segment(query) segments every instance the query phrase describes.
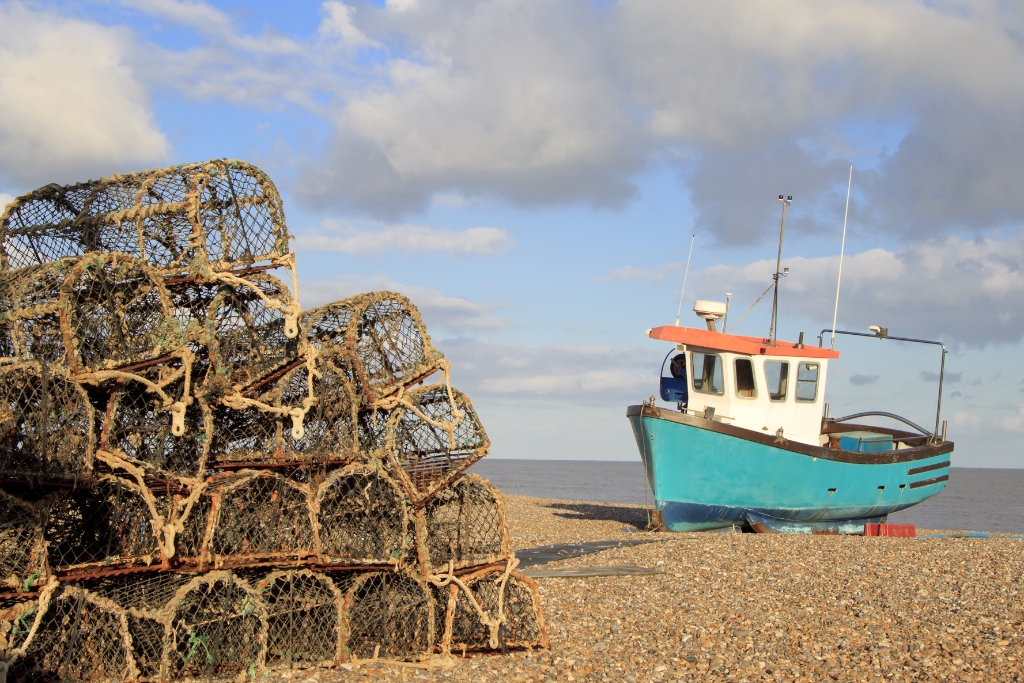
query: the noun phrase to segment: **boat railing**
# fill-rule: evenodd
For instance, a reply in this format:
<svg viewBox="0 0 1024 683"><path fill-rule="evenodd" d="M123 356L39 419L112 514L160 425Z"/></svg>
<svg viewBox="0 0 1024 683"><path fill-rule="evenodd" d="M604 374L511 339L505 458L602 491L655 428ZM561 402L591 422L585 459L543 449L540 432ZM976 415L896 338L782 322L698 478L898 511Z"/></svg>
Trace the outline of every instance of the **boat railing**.
<svg viewBox="0 0 1024 683"><path fill-rule="evenodd" d="M910 422L891 414L884 414L896 418L920 430L932 440L945 440L945 425L943 425L940 438L940 419L945 359L947 354L947 350L944 344L938 341L890 336L887 328L871 326L871 333L867 333L829 329L823 329L819 334L819 347L823 347L823 337L825 333L874 338L941 346L941 355L937 404L936 413L935 428L933 432L929 432Z"/></svg>
<svg viewBox="0 0 1024 683"><path fill-rule="evenodd" d="M920 433L923 437L913 437L897 439L893 440L904 442L923 438L925 443L932 443L936 441L944 441L944 436L939 438L928 430L913 422L901 416L892 413L880 411L866 411L838 418L824 418L824 422L830 424L840 423L866 417L884 417L896 420L914 429Z"/></svg>

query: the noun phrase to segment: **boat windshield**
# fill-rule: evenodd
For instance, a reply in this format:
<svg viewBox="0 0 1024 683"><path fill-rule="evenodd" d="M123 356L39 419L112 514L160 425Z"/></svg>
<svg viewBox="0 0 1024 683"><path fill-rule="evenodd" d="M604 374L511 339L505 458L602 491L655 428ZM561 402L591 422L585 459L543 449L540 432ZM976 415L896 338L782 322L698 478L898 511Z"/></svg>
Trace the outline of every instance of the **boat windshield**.
<svg viewBox="0 0 1024 683"><path fill-rule="evenodd" d="M781 361L766 361L764 364L764 369L770 400L779 402L786 401L788 390L789 363Z"/></svg>
<svg viewBox="0 0 1024 683"><path fill-rule="evenodd" d="M798 401L811 402L815 401L816 397L819 369L819 363L802 362L798 364L796 398Z"/></svg>
<svg viewBox="0 0 1024 683"><path fill-rule="evenodd" d="M720 354L692 353L693 385L694 390L703 393L724 394L724 387L722 361Z"/></svg>

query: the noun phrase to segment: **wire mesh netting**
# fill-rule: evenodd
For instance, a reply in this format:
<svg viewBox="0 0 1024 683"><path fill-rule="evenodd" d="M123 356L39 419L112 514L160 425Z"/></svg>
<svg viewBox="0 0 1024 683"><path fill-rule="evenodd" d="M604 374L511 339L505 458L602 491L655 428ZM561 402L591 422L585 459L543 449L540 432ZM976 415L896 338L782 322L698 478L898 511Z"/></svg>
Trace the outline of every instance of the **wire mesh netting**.
<svg viewBox="0 0 1024 683"><path fill-rule="evenodd" d="M39 513L35 507L0 490L0 583L2 592L27 592L38 586L45 584L47 579L45 547L43 539L43 523Z"/></svg>
<svg viewBox="0 0 1024 683"><path fill-rule="evenodd" d="M267 261L278 262L288 254L288 235L279 195L269 178L259 169L241 161L213 160L122 176L117 175L97 181L69 186L49 185L22 196L10 203L0 222L0 267L7 269L42 263L95 251L118 252L133 256L169 271L183 271L199 262L224 271Z"/></svg>
<svg viewBox="0 0 1024 683"><path fill-rule="evenodd" d="M507 573L504 567L485 569L462 579L462 586L453 583L448 586L447 612L443 637L439 638L440 649L445 652L476 651L498 648L504 651L511 648L535 648L548 646L540 609L538 589L534 581L515 572ZM492 626L497 626L496 634Z"/></svg>
<svg viewBox="0 0 1024 683"><path fill-rule="evenodd" d="M0 478L35 481L44 479L61 481L87 479L91 474L95 443L95 411L86 392L60 368L43 362L30 360L0 365Z"/></svg>
<svg viewBox="0 0 1024 683"><path fill-rule="evenodd" d="M124 612L112 603L84 589L69 585L64 585L44 594L27 638L19 648L15 649L7 674L8 680L36 683L55 681L119 681L136 679L137 675L131 658L127 622Z"/></svg>
<svg viewBox="0 0 1024 683"><path fill-rule="evenodd" d="M100 439L101 447L109 451L115 451L126 460L151 470L191 477L201 476L206 468L210 445L214 431L213 415L207 403L200 399L194 399L186 394L184 377L163 386L166 399L150 390L151 385L131 378L120 378L104 384L98 391L106 402ZM173 414L166 403L183 405L180 434L175 435ZM159 382L159 370L152 372L154 381Z"/></svg>
<svg viewBox="0 0 1024 683"><path fill-rule="evenodd" d="M317 666L330 666L343 660L343 635L340 618L344 595L328 575L307 570L288 570L270 573L257 584L257 590L266 602L268 616L267 665L276 668L298 669Z"/></svg>
<svg viewBox="0 0 1024 683"><path fill-rule="evenodd" d="M382 291L358 295L304 312L300 322L309 343L320 352L328 352L333 348L345 348L351 363L351 369L367 401L373 403L440 370L443 365L443 356L433 347L417 309L405 296L392 292Z"/></svg>
<svg viewBox="0 0 1024 683"><path fill-rule="evenodd" d="M59 300L61 319L70 368L77 374L137 365L181 352L185 339L185 332L175 316L169 294L157 272L142 261L119 254L92 253L82 257L70 267Z"/></svg>
<svg viewBox="0 0 1024 683"><path fill-rule="evenodd" d="M347 660L366 659L423 659L431 654L434 636L434 601L424 581L409 575L391 572L373 572L359 575L348 589L344 601L345 656Z"/></svg>
<svg viewBox="0 0 1024 683"><path fill-rule="evenodd" d="M0 599L0 658L7 659L12 651L24 645L31 629L35 623L39 610L39 601L37 597L27 598L16 598Z"/></svg>
<svg viewBox="0 0 1024 683"><path fill-rule="evenodd" d="M503 561L511 556L511 545L506 527L503 498L495 487L477 475L464 475L452 485L442 490L415 514L420 557L426 571L442 571L451 566L457 569Z"/></svg>
<svg viewBox="0 0 1024 683"><path fill-rule="evenodd" d="M9 358L32 358L57 363L66 363L66 353L59 309L59 296L70 269L78 259L65 259L54 263L0 273L0 355Z"/></svg>
<svg viewBox="0 0 1024 683"><path fill-rule="evenodd" d="M214 480L208 489L211 499L212 533L206 547L214 566L246 566L268 562L280 562L292 560L315 559L317 553L314 538L309 488L276 472L244 470L236 473L227 473Z"/></svg>
<svg viewBox="0 0 1024 683"><path fill-rule="evenodd" d="M465 395L442 384L411 390L390 417L387 426L386 447L410 498L415 504L421 504L458 477L462 472L487 454L490 443L473 407Z"/></svg>
<svg viewBox="0 0 1024 683"><path fill-rule="evenodd" d="M329 564L357 564L398 563L404 559L412 544L407 504L397 483L378 468L355 464L332 472L317 489L314 504L317 516L317 531L325 562Z"/></svg>
<svg viewBox="0 0 1024 683"><path fill-rule="evenodd" d="M245 674L252 677L263 669L266 655L267 629L266 607L259 595L247 582L231 572L215 571L197 577L178 590L167 607L170 617L168 639L165 650L167 662L166 674L173 680L186 677L204 677Z"/></svg>

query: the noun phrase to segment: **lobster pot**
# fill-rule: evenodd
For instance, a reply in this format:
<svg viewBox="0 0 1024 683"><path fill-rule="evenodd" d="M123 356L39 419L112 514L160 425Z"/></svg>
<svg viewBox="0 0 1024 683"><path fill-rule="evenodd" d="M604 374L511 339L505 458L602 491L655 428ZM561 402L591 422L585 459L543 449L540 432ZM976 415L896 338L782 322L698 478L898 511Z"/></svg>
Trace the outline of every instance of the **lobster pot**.
<svg viewBox="0 0 1024 683"><path fill-rule="evenodd" d="M265 602L267 613L267 664L268 668L297 669L320 666L333 666L343 658L341 616L344 595L329 575L302 569L272 572L255 586Z"/></svg>
<svg viewBox="0 0 1024 683"><path fill-rule="evenodd" d="M85 582L84 586L93 593L116 604L125 614L129 634L131 638L131 653L140 681L166 681L167 677L163 673L168 663L165 659L165 637L171 614L166 608L180 590L194 580L195 576L164 572L112 576Z"/></svg>
<svg viewBox="0 0 1024 683"><path fill-rule="evenodd" d="M98 180L70 186L49 185L14 199L0 221L0 267L8 270L97 251L119 252L144 260L165 272L183 272L191 266L225 270L249 267L260 262L281 263L288 254L288 235L279 195L269 178L259 169L241 161L213 160Z"/></svg>
<svg viewBox="0 0 1024 683"><path fill-rule="evenodd" d="M0 580L3 586L3 592L27 592L46 583L46 553L43 538L43 524L36 507L0 490Z"/></svg>
<svg viewBox="0 0 1024 683"><path fill-rule="evenodd" d="M204 678L219 676L230 677L262 671L265 664L267 636L267 611L259 593L240 577L228 571L215 571L197 576L178 590L165 609L169 622L165 645L166 676L172 680L191 677Z"/></svg>
<svg viewBox="0 0 1024 683"><path fill-rule="evenodd" d="M317 489L314 500L317 533L323 559L326 564L399 564L408 553L412 544L409 532L409 515L402 491L394 481L380 470L366 465L355 464L331 472Z"/></svg>
<svg viewBox="0 0 1024 683"><path fill-rule="evenodd" d="M534 581L516 572L506 573L503 567L485 569L461 579L466 589L453 583L447 586L448 597L444 633L439 639L439 651L455 653L469 651L547 648L548 646L539 599L538 587ZM497 634L493 633L492 626L481 619L481 612L485 615L487 622L498 623Z"/></svg>
<svg viewBox="0 0 1024 683"><path fill-rule="evenodd" d="M347 660L352 661L379 658L397 660L421 660L430 656L434 639L434 602L429 589L422 580L403 573L384 571L359 574L346 590L343 607L344 653Z"/></svg>
<svg viewBox="0 0 1024 683"><path fill-rule="evenodd" d="M213 284L188 286L186 292L202 291L204 299L209 298L204 318L199 321L205 330L200 339L208 349L212 372L234 390L248 387L276 369L297 358L297 345L290 340L297 335L298 307L284 283L267 273L256 273ZM174 299L181 299L181 292Z"/></svg>
<svg viewBox="0 0 1024 683"><path fill-rule="evenodd" d="M386 446L392 463L411 500L418 505L452 482L464 471L487 454L490 442L468 398L464 394L441 384L416 389L408 393L389 418L386 433Z"/></svg>
<svg viewBox="0 0 1024 683"><path fill-rule="evenodd" d="M315 465L321 467L347 464L359 457L359 417L354 389L345 375L330 362L318 358L299 363L240 396L256 402L235 407L231 397L221 401L221 406L215 410L218 429L213 438L212 461L220 466L243 466L248 463L259 464Z"/></svg>
<svg viewBox="0 0 1024 683"><path fill-rule="evenodd" d="M351 364L351 369L366 400L371 404L440 370L443 364L443 355L433 347L417 309L405 296L392 292L383 291L359 295L304 312L299 322L307 341L319 351L330 354L340 347Z"/></svg>
<svg viewBox="0 0 1024 683"><path fill-rule="evenodd" d="M477 475L465 475L428 501L425 506L416 512L416 526L420 560L426 573L445 571L450 565L456 569L504 561L512 556L511 543L507 532L503 498L497 488Z"/></svg>
<svg viewBox="0 0 1024 683"><path fill-rule="evenodd" d="M114 568L145 567L160 563L163 550L162 520L170 520L173 508L169 496L156 494L132 481L109 475L100 475L91 488L61 489L49 493L37 503L44 517L43 530L50 570L59 574L75 570L91 570L100 572Z"/></svg>
<svg viewBox="0 0 1024 683"><path fill-rule="evenodd" d="M208 486L206 494L210 497L212 521L203 556L211 558L215 567L232 566L236 567L301 560L315 560L317 553L310 506L311 493L308 487L290 480L278 472L243 470L236 473L227 473L215 478Z"/></svg>
<svg viewBox="0 0 1024 683"><path fill-rule="evenodd" d="M0 273L0 356L8 358L29 358L56 363L66 363L66 353L58 303L61 290L70 268L78 259L66 259L62 261L40 266L35 266Z"/></svg>
<svg viewBox="0 0 1024 683"><path fill-rule="evenodd" d="M62 324L70 369L76 374L139 366L182 353L185 340L185 332L174 314L170 297L159 274L142 261L120 254L91 253L79 258L69 269L69 274L62 287L59 304L62 310Z"/></svg>
<svg viewBox="0 0 1024 683"><path fill-rule="evenodd" d="M85 391L64 372L43 362L28 360L0 366L0 429L5 437L0 442L0 478L40 481L60 481L88 479L92 470L95 441L95 412Z"/></svg>
<svg viewBox="0 0 1024 683"><path fill-rule="evenodd" d="M45 593L39 603L40 612L36 617L35 630L14 653L7 674L8 681L39 683L53 681L116 681L135 680L137 675L129 643L127 619L123 610L113 603L81 588L63 584L51 593Z"/></svg>
<svg viewBox="0 0 1024 683"><path fill-rule="evenodd" d="M106 387L109 391L100 442L105 450L116 452L127 461L153 471L168 472L178 476L198 477L205 470L214 429L212 412L205 401L184 395L184 378L176 380L164 388L164 393L172 403L179 403L183 410L180 427L177 431L174 426L174 417L165 400L140 381L128 378L114 380ZM158 380L157 372L148 373Z"/></svg>

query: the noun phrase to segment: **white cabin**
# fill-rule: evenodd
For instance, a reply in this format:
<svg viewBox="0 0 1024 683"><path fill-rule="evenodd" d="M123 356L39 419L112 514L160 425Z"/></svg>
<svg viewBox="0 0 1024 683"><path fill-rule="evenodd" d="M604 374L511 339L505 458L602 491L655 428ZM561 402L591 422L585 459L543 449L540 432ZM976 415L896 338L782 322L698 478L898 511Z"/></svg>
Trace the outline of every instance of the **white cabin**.
<svg viewBox="0 0 1024 683"><path fill-rule="evenodd" d="M706 414L717 421L807 444L822 445L821 428L828 360L839 357L838 351L788 342L726 334L710 330L673 326L664 326L648 330L647 337L675 343L676 352L685 354L686 375L685 379L688 397L687 413Z"/></svg>

